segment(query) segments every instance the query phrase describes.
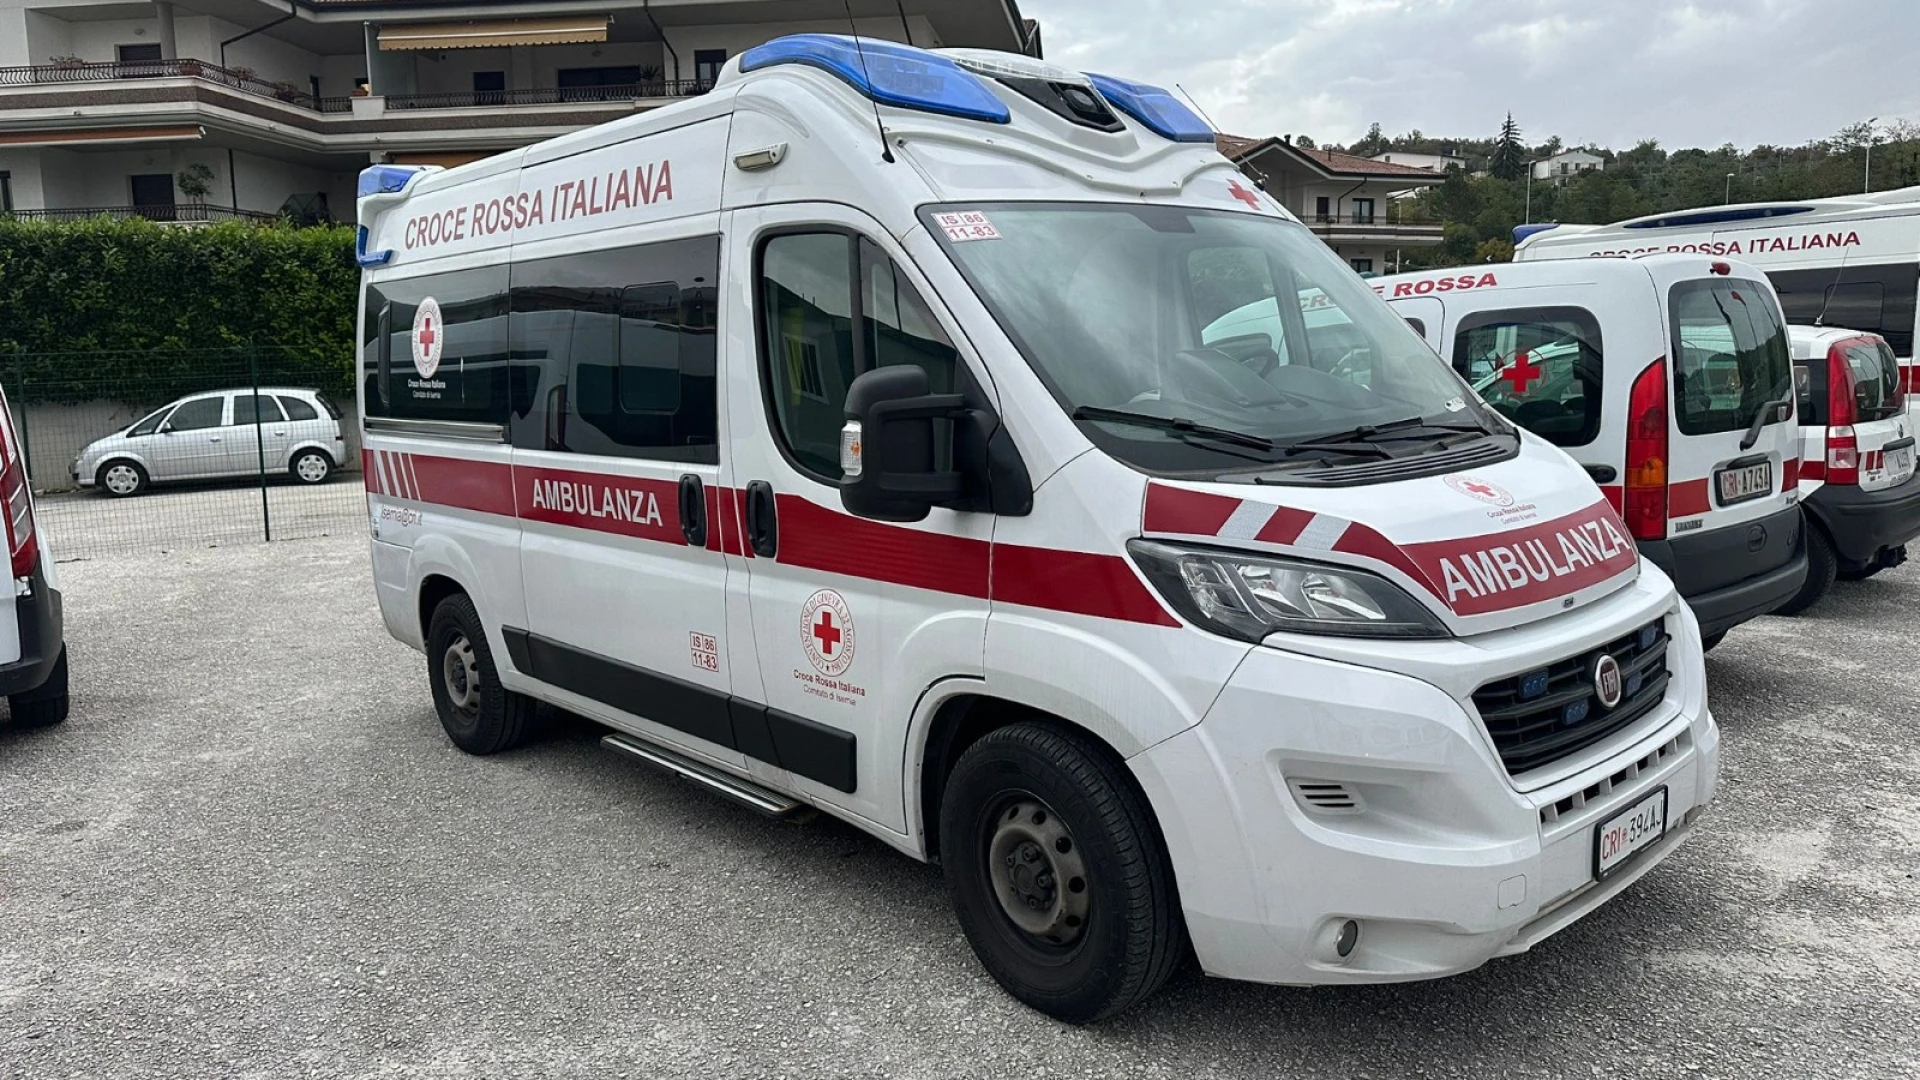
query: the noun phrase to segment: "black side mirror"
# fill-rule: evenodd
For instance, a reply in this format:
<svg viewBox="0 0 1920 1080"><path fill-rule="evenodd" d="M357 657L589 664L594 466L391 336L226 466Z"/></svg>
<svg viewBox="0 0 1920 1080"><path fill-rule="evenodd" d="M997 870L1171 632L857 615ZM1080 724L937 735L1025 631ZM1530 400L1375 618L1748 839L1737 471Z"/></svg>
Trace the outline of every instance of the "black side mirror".
<svg viewBox="0 0 1920 1080"><path fill-rule="evenodd" d="M849 387L845 407L846 420L841 439L841 499L846 509L857 516L884 521L916 521L924 519L932 507L958 503L966 493L966 477L962 472L936 470L937 420L963 421L969 416L962 394L930 394L927 372L916 365L900 365L871 370L858 376Z"/></svg>

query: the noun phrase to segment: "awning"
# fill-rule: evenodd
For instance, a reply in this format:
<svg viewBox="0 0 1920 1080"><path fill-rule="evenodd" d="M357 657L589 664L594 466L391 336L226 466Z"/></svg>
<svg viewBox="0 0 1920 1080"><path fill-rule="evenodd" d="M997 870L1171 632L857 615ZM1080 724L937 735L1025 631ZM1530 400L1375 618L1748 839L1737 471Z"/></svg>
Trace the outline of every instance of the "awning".
<svg viewBox="0 0 1920 1080"><path fill-rule="evenodd" d="M198 140L204 137L206 131L200 125L176 126L63 129L32 129L16 132L0 133L0 147L57 146L79 144L131 143Z"/></svg>
<svg viewBox="0 0 1920 1080"><path fill-rule="evenodd" d="M378 43L380 50L425 50L607 42L609 19L604 15L555 18L479 21L460 23L450 22L384 25L379 28Z"/></svg>

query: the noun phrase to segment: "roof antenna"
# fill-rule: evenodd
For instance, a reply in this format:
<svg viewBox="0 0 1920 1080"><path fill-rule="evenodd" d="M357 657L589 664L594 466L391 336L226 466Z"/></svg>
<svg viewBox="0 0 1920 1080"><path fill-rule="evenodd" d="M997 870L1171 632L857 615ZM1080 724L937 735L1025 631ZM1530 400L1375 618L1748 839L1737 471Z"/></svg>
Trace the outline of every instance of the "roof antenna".
<svg viewBox="0 0 1920 1080"><path fill-rule="evenodd" d="M850 0L843 0L850 31L860 61L863 77L867 80L870 92L872 88L872 80L864 54L864 48L851 11ZM869 99L872 104L882 149L882 160L887 163L894 163L895 159L891 153L888 143L888 138L876 99L869 92Z"/></svg>
<svg viewBox="0 0 1920 1080"><path fill-rule="evenodd" d="M1824 327L1824 318L1834 292L1841 285L1849 252L1843 249L1842 255L1833 284L1826 289L1821 308L1813 321L1812 325L1816 327Z"/></svg>
<svg viewBox="0 0 1920 1080"><path fill-rule="evenodd" d="M1269 180L1268 176L1248 162L1234 162L1235 166L1254 180L1256 189L1266 191ZM1179 92L1208 125L1211 130L1217 134L1220 130L1197 101L1180 83L1176 82L1174 86Z"/></svg>
<svg viewBox="0 0 1920 1080"><path fill-rule="evenodd" d="M911 28L904 10L903 0L896 0L896 7L902 24L903 34L907 45L912 46L911 33Z"/></svg>

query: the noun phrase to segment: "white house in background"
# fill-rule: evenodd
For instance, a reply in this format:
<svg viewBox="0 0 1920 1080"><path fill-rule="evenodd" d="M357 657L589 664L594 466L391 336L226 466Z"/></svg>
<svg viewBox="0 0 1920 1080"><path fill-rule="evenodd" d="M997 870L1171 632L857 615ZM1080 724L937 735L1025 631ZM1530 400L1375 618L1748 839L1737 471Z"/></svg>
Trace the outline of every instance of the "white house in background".
<svg viewBox="0 0 1920 1080"><path fill-rule="evenodd" d="M1404 249L1437 245L1444 237L1440 222L1422 215L1413 201L1399 197L1410 190L1444 183L1445 173L1408 164L1384 162L1341 152L1298 147L1287 136L1256 139L1221 134L1215 141L1220 150L1322 239L1360 273L1389 273L1398 270Z"/></svg>
<svg viewBox="0 0 1920 1080"><path fill-rule="evenodd" d="M1605 162L1602 157L1580 150L1568 150L1534 162L1531 167L1533 181L1551 181L1555 183L1562 183L1583 172L1604 170Z"/></svg>
<svg viewBox="0 0 1920 1080"><path fill-rule="evenodd" d="M1374 155L1368 160L1384 163L1405 165L1444 174L1448 170L1456 168L1464 170L1466 166L1465 159L1454 155L1417 153L1397 151L1391 151Z"/></svg>
<svg viewBox="0 0 1920 1080"><path fill-rule="evenodd" d="M928 47L971 46L1040 55L1039 27L1008 0L161 0L0 0L0 209L22 216L73 217L109 213L182 221L275 214L287 208L308 217L352 221L357 172L369 163L457 164L705 92L727 58L776 37L797 32L839 32L857 33ZM181 190L180 177L210 172L204 196Z"/></svg>

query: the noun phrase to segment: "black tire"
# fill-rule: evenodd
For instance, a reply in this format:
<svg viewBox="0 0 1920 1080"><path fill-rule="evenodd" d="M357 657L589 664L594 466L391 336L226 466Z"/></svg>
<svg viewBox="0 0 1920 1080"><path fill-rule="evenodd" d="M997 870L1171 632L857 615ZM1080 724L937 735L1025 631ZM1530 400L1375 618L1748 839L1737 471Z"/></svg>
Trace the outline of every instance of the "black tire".
<svg viewBox="0 0 1920 1080"><path fill-rule="evenodd" d="M111 497L128 497L145 492L151 485L149 473L139 463L126 459L112 459L102 463L96 472L96 487ZM122 467L131 470L135 482L132 487L121 486L120 491L108 485L109 472Z"/></svg>
<svg viewBox="0 0 1920 1080"><path fill-rule="evenodd" d="M323 483L331 478L335 464L329 455L317 449L308 448L297 453L289 463L288 472L295 480L304 484L315 485Z"/></svg>
<svg viewBox="0 0 1920 1080"><path fill-rule="evenodd" d="M1863 567L1837 570L1837 579L1841 581L1854 582L1866 580L1880 573L1886 566L1878 559Z"/></svg>
<svg viewBox="0 0 1920 1080"><path fill-rule="evenodd" d="M513 748L522 742L530 730L536 703L502 687L480 619L470 597L459 592L439 602L430 619L426 636L429 678L436 710L449 739L460 749L474 755L487 755ZM457 684L464 675L465 685Z"/></svg>
<svg viewBox="0 0 1920 1080"><path fill-rule="evenodd" d="M68 717L70 702L67 655L64 647L41 687L9 697L12 726L23 728L42 728L60 724Z"/></svg>
<svg viewBox="0 0 1920 1080"><path fill-rule="evenodd" d="M1723 630L1716 633L1703 636L1702 640L1703 652L1711 651L1724 641L1727 632Z"/></svg>
<svg viewBox="0 0 1920 1080"><path fill-rule="evenodd" d="M1810 521L1806 531L1806 541L1808 561L1808 575L1800 590L1773 613L1790 617L1799 614L1814 606L1828 591L1838 575L1837 556L1823 529Z"/></svg>
<svg viewBox="0 0 1920 1080"><path fill-rule="evenodd" d="M980 961L1005 990L1030 1007L1068 1023L1081 1024L1106 1019L1147 998L1165 982L1189 950L1170 861L1148 805L1119 760L1098 743L1077 731L1030 721L995 730L971 746L955 765L941 798L940 835L945 876L959 922ZM1032 864L1074 876L1043 889L1055 898L1021 918L1054 919L1067 940L1056 943L1016 924L1008 909L1021 886L1008 882L1009 903L1001 904L990 852L1024 822L1036 821L1051 811L1058 819L1049 827L1064 835L1032 847L1041 856ZM1048 881L1049 873L1028 871L1027 886ZM1014 867L1015 854L1032 855L1018 846L1007 850L1005 866ZM1084 917L1059 914L1071 903L1085 911ZM1083 869L1085 886L1075 891L1072 883Z"/></svg>

